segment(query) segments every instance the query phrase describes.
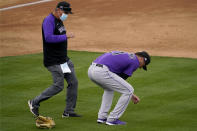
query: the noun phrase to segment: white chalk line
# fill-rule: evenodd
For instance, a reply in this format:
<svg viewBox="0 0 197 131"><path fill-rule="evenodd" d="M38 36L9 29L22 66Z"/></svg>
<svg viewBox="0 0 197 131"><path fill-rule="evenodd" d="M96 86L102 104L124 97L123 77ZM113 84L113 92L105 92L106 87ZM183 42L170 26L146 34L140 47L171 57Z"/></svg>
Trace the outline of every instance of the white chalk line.
<svg viewBox="0 0 197 131"><path fill-rule="evenodd" d="M21 7L28 6L32 5L46 2L52 1L54 0L43 0L34 2L23 4L18 5L5 8L0 8L0 11L4 11L7 10Z"/></svg>

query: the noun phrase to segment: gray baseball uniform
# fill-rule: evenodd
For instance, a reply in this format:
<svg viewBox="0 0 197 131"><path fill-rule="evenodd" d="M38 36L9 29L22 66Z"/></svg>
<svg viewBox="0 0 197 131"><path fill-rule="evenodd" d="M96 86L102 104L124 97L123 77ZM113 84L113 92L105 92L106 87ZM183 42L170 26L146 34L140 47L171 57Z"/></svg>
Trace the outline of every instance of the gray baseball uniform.
<svg viewBox="0 0 197 131"><path fill-rule="evenodd" d="M74 113L74 110L76 106L77 96L78 82L74 69L74 65L67 55L67 41L66 30L61 20L55 17L53 13L50 13L44 20L42 26L43 47L44 61L44 66L51 72L53 80L53 84L48 88L44 90L41 94L37 96L33 99L31 101L32 106L36 108L39 108L41 102L48 99L62 91L64 88L64 79L66 80L68 84L67 88L66 105L65 109L64 110L64 114L67 113ZM66 62L67 62L69 69L70 67L71 73L64 73L60 65L65 63ZM39 115L38 113L37 111L37 115Z"/></svg>
<svg viewBox="0 0 197 131"><path fill-rule="evenodd" d="M119 76L121 75L119 74L126 74L127 76L131 76L134 71L139 67L139 61L136 56L135 54L131 53L116 51L111 51L113 52L106 53L97 58L90 66L88 70L88 75L91 80L95 83L102 87L104 90L101 106L98 113L98 118L101 119L107 119L107 121L113 121L120 118L126 109L129 103L131 98L134 91L133 87L125 80ZM114 109L110 113L108 116L109 109L110 110L114 94L114 90L122 94L121 95Z"/></svg>

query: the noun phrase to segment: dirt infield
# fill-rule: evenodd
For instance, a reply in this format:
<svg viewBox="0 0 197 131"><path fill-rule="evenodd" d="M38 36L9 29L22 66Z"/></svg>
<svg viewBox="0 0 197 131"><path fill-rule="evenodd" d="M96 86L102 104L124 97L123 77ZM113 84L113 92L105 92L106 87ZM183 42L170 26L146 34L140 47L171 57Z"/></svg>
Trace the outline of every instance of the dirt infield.
<svg viewBox="0 0 197 131"><path fill-rule="evenodd" d="M68 32L74 32L76 37L74 39L70 39L68 47L71 50L100 51L109 51L113 50L130 51L134 52L135 51L144 50L149 51L151 55L162 56L188 57L197 58L197 1L195 0L83 0L85 1L77 0L68 0L72 5L74 14L69 16L68 20L64 22ZM8 56L42 52L41 26L43 18L49 14L55 7L58 1L58 0L55 1L13 9L0 12L0 56ZM29 2L33 2L38 0L9 0L0 2L0 8L3 8L19 4L23 4Z"/></svg>

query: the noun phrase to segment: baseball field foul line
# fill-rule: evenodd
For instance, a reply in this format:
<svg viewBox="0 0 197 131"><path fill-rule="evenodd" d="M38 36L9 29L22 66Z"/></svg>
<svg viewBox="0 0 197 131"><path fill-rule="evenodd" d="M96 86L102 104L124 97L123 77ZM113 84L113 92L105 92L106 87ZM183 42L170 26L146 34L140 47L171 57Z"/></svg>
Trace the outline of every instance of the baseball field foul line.
<svg viewBox="0 0 197 131"><path fill-rule="evenodd" d="M40 1L34 2L23 4L18 5L5 8L1 8L0 11L3 11L11 9L16 8L27 6L34 5L35 4L47 2L52 1L54 0L42 0Z"/></svg>

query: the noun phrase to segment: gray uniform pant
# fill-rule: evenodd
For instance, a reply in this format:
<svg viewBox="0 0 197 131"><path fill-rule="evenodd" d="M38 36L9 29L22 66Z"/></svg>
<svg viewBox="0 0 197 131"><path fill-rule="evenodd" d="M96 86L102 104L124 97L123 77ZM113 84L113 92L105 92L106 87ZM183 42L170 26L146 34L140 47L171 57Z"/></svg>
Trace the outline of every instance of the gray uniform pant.
<svg viewBox="0 0 197 131"><path fill-rule="evenodd" d="M45 90L38 96L33 99L33 106L38 107L40 106L40 102L41 102L48 99L62 91L64 88L64 79L66 80L68 84L67 89L66 102L66 106L64 112L71 113L75 112L74 111L75 106L76 108L77 95L78 81L75 74L74 67L74 66L71 60L70 60L67 62L69 67L71 71L71 73L63 73L61 68L60 65L55 65L47 67L47 69L51 72L53 80L53 84L48 88Z"/></svg>
<svg viewBox="0 0 197 131"><path fill-rule="evenodd" d="M120 77L116 74L110 71L107 66L103 65L103 67L99 67L94 63L92 63L88 70L88 75L91 80L95 83L102 87L104 90L101 106L98 113L98 118L102 119L106 119L107 117L107 121L113 121L120 118L126 109L130 101L132 95L134 91L133 87L126 81ZM114 94L114 91L121 93L121 95L114 109L110 112L109 116L108 113L111 107Z"/></svg>

